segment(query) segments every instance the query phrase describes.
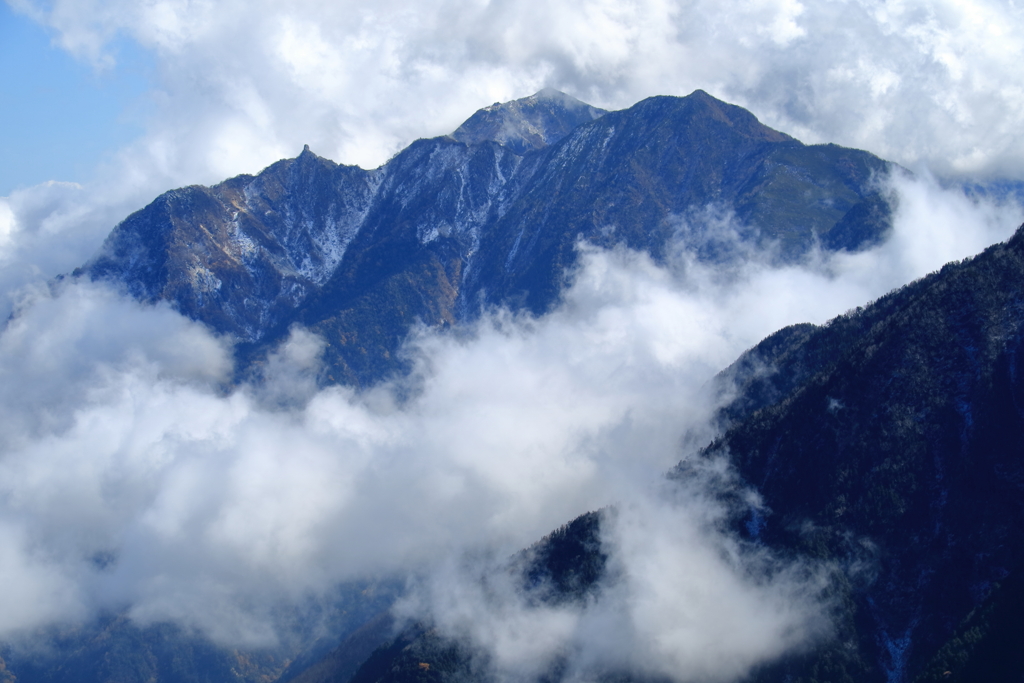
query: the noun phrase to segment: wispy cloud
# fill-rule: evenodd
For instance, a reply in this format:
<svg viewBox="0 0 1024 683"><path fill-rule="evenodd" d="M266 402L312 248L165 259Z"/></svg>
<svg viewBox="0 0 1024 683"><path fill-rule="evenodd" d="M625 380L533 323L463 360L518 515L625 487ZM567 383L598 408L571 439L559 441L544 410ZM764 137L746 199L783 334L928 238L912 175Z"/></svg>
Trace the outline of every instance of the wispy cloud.
<svg viewBox="0 0 1024 683"><path fill-rule="evenodd" d="M275 639L275 605L299 603L348 579L415 570L429 577L419 604L454 632L465 628L508 672L561 651L575 652L575 667L637 665L676 679L682 669L724 679L823 631L817 573L802 564L773 566L771 580L749 581L749 570L769 562L708 522L714 506L702 488L665 500L656 482L681 456L682 434L708 435L712 405L700 387L746 348L785 324L827 319L1004 237L1022 220L1019 207L969 199L921 174L889 181L898 200L895 232L885 244L862 254L823 255L786 267L749 252L723 275L682 251L665 266L627 250L600 251L582 244L582 265L560 308L539 320L497 311L458 335L418 330L406 349L417 361L412 388L385 385L364 393L312 384L322 342L299 328L266 364L263 384L226 391L231 345L165 307L144 307L101 285L45 282L87 261L116 222L168 188L255 171L308 145L339 162L376 166L414 138L450 132L476 108L553 86L604 108L623 108L650 94L684 95L698 88L750 108L765 122L810 142L837 141L934 173L1024 176L1020 10L1002 3L723 2L386 2L373 8L353 2L17 1L10 3L53 29L62 47L104 69L111 64L114 38L128 36L154 54L158 87L146 133L82 186L49 182L0 199L0 312L16 311L0 335L0 572L8 589L0 598L0 636L107 608L128 608L137 620L178 620L225 642L259 644ZM513 595L488 604L449 560L477 550L503 558L580 513L614 503L621 509L605 538L620 577L600 605L529 612ZM728 211L704 215L700 228L731 238Z"/></svg>
<svg viewBox="0 0 1024 683"><path fill-rule="evenodd" d="M323 342L299 327L266 365L264 383L225 392L229 344L163 306L141 306L102 285L68 281L26 292L0 337L0 531L7 540L0 570L13 588L0 597L3 635L103 608L127 608L139 621L175 619L225 642L259 644L275 638L275 607L328 593L338 582L370 576L442 572L448 559L470 551L506 556L583 512L619 503L622 513L607 535L613 558L629 581L608 599L623 603L622 623L604 624L611 614L551 613L551 626L583 653L614 625L645 641L656 672L697 665L673 638L688 638L685 611L662 633L647 632L717 575L711 596L722 592L721 629L740 619L752 631L701 665L731 675L820 631L820 609L814 598L817 575L783 567L769 583L746 583L744 569L762 560L739 551L736 563L717 564L735 541L708 522L703 488L667 502L656 493L663 474L682 457L681 435L707 436L713 404L700 387L748 347L784 324L823 321L1010 233L1020 217L1019 207L976 202L925 179L893 179L899 202L894 233L886 243L866 253L814 257L804 264L779 266L753 252L724 273L694 260L685 249L663 267L638 252L582 246L582 264L560 308L539 319L496 311L459 335L418 330L407 347L417 364L413 378L360 393L338 387L318 391L311 381ZM659 567L688 562L694 572L664 583ZM508 641L513 662L517 635L494 633L495 643ZM728 240L729 224L707 224Z"/></svg>

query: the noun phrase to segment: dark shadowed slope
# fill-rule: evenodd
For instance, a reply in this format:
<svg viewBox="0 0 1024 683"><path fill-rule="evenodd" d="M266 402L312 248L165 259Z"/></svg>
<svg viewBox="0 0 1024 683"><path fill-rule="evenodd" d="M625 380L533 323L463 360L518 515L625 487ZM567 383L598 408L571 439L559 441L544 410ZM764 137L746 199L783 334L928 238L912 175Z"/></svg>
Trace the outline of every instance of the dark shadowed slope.
<svg viewBox="0 0 1024 683"><path fill-rule="evenodd" d="M781 330L744 355L718 379L722 386L736 385L739 393L720 413L725 433L697 457L728 456L747 483L762 493L764 507L750 510L734 531L751 543L764 545L783 555L824 561L832 570L835 636L811 649L762 666L752 677L758 682L1015 681L1024 678L1021 638L1024 604L1024 368L1024 227L1010 241L892 293L825 326L801 325ZM541 586L538 599L556 602L588 594L598 586L604 567L597 514L575 521L523 555L526 592ZM484 676L487 666L467 644L440 639L433 631L413 628L377 651L354 680L367 683L427 680L418 663L433 656L444 665L429 675L438 680ZM686 478L693 462L684 461L669 477ZM614 680L640 680L628 672L618 672ZM543 680L561 680L556 665Z"/></svg>
<svg viewBox="0 0 1024 683"><path fill-rule="evenodd" d="M752 512L746 529L758 542L843 563L859 571L846 588L850 601L848 642L828 654L832 679L811 676L805 680L841 680L844 668L853 680L910 680L927 673L941 647L959 649L961 666L968 660L963 639L964 623L986 600L1005 623L1013 622L1003 604L1021 605L1019 584L1024 564L1024 365L1024 229L1009 241L886 296L823 327L801 326L778 332L743 357L724 375L740 381L742 393L722 414L730 429L706 450L707 455L728 454L744 478L762 493L768 511ZM1024 674L1019 657L1002 643L1006 626L969 633L970 638L987 641L991 657L1015 656L1017 679ZM959 680L982 680L961 673L947 652L943 671ZM810 675L803 661L793 670ZM960 627L959 645L949 645Z"/></svg>

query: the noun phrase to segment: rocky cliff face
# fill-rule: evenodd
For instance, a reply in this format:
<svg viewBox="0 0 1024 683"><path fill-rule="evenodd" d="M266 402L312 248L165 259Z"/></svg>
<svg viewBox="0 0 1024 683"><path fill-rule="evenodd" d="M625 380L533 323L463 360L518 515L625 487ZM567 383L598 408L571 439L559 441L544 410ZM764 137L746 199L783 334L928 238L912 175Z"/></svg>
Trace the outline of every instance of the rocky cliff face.
<svg viewBox="0 0 1024 683"><path fill-rule="evenodd" d="M194 186L168 192L120 224L106 241L102 253L81 271L93 278L115 279L123 283L131 294L144 301L169 300L180 312L242 340L256 341L292 314L298 305L330 279L363 222L381 182L382 174L334 164L311 153L307 147L297 159L279 161L258 176L240 176L210 188Z"/></svg>
<svg viewBox="0 0 1024 683"><path fill-rule="evenodd" d="M413 322L445 326L471 318L490 303L543 313L557 300L580 239L607 246L622 243L661 258L670 247L692 249L708 260L724 258L701 218L707 210L733 216L744 240L762 249L771 245L782 259L798 258L817 243L831 249L856 249L879 240L888 227L888 209L874 181L889 165L868 153L831 146L808 146L760 124L752 114L699 91L685 98L654 97L624 111L606 113L553 90L479 111L451 136L417 141L373 172L335 164L306 150L296 159L280 161L256 176L240 176L213 187L191 187L169 192L116 227L99 256L76 273L120 281L132 294L146 301L166 300L184 313L238 339L241 364L256 362L298 322L325 336L329 343L324 383L368 384L402 367L395 354Z"/></svg>

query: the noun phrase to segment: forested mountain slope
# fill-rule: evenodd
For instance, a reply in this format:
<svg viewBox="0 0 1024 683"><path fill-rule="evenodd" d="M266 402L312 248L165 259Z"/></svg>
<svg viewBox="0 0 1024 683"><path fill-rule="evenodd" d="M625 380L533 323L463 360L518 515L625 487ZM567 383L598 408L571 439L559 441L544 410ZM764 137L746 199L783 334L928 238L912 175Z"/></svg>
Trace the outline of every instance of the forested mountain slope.
<svg viewBox="0 0 1024 683"><path fill-rule="evenodd" d="M719 414L724 434L667 475L671 480L686 481L700 460L725 456L762 501L739 516L733 532L746 543L768 548L780 556L805 559L829 567L833 633L810 650L790 655L753 672L755 681L1009 681L1024 678L1020 641L1024 604L1024 402L1024 230L1011 239L821 326L801 325L779 331L748 352L716 379L720 390L736 393ZM582 517L539 545L532 556L573 580L548 582L556 588L541 599L558 601L593 592L605 577L600 514ZM380 649L353 680L368 683L427 680L415 663L431 656L447 663L429 680L452 680L472 669L472 650L429 631L405 632ZM617 681L647 679L611 671ZM561 680L556 666L545 680Z"/></svg>
<svg viewBox="0 0 1024 683"><path fill-rule="evenodd" d="M1006 242L894 292L823 327L799 326L774 334L723 373L722 382L738 381L743 390L722 412L726 433L707 448L705 455L727 454L745 479L763 496L767 512L752 511L744 531L759 543L847 563L866 551L871 565L862 587L849 587L851 602L850 664L867 666L878 680L934 679L935 666L952 673L943 680L981 680L960 672L980 643L962 640L958 654L936 655L955 633L985 600L1014 601L1010 615L1021 605L1018 584L1024 563L1024 398L1024 230ZM1016 646L999 645L1009 634L981 630L972 636L1000 650L986 657L1013 657L1022 675Z"/></svg>

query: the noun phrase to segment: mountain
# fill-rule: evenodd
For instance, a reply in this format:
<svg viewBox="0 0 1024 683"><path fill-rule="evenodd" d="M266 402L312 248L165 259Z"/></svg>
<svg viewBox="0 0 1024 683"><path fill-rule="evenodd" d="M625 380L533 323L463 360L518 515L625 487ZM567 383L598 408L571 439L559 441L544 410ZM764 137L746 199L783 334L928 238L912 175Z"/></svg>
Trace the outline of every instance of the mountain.
<svg viewBox="0 0 1024 683"><path fill-rule="evenodd" d="M834 659L871 672L849 676L853 680L981 680L968 674L974 653L1017 662L1013 681L1024 675L1016 645L1004 642L1008 634L974 625L971 643L956 634L983 609L1019 613L1024 552L1019 532L1024 525L1024 380L1019 370L1024 359L1024 227L1011 240L887 295L870 306L835 319L824 327L802 326L785 330L764 341L725 373L743 387L739 398L721 413L728 430L705 450L707 455L728 454L743 477L758 490L771 514L748 520L747 531L762 543L849 564L868 547L875 576L861 588L849 587L849 641Z"/></svg>
<svg viewBox="0 0 1024 683"><path fill-rule="evenodd" d="M345 642L318 667L297 678L294 683L324 683L328 681L347 681L351 683L397 683L463 680L490 680L488 655L472 645L441 635L427 624L413 624L395 632L380 634L377 648L366 654L356 668L343 656L358 649L358 645ZM510 559L504 570L519 586L527 601L551 605L573 604L580 606L597 598L600 582L607 574L607 556L601 547L600 528L606 511L587 513L568 523ZM542 680L560 681L564 662L557 658L551 670Z"/></svg>
<svg viewBox="0 0 1024 683"><path fill-rule="evenodd" d="M698 91L686 97L653 97L622 111L606 112L551 90L480 110L449 136L416 141L376 170L339 165L306 149L297 157L211 187L190 186L166 193L115 227L99 254L74 276L115 282L142 302L163 302L235 340L240 379L258 378L264 357L299 323L327 339L322 382L366 386L405 368L400 345L413 325L459 326L493 305L540 314L556 304L577 260L580 240L607 247L622 244L662 260L683 249L712 265L743 257L743 249L758 249L781 262L797 261L813 249L856 251L885 239L892 211L877 182L893 165L865 152L828 145L807 145L763 125L751 113ZM773 333L720 374L711 388L729 399L716 415L721 434L695 457L727 459L764 505L743 509L731 531L741 543L830 567L834 637L752 672L753 682L1024 680L1019 634L1024 624L1024 393L1024 227L1011 239L822 325L798 325ZM163 624L141 629L117 615L51 637L60 663L0 649L0 676L29 680L229 680L374 683L475 678L481 654L421 623L396 631L385 600L361 601L353 593L328 638L282 653L231 653ZM600 583L607 578L600 528L607 511L581 516L511 559L505 569L536 603L600 602ZM692 460L666 474L669 481L689 478ZM726 219L736 234L724 236L713 227ZM614 672L616 681L639 680L630 672ZM564 674L556 666L544 678L554 683Z"/></svg>
<svg viewBox="0 0 1024 683"><path fill-rule="evenodd" d="M532 96L506 103L496 103L477 112L450 136L460 142L470 145L493 141L519 155L546 147L557 142L578 126L598 118L608 111L589 105L556 90L546 88Z"/></svg>
<svg viewBox="0 0 1024 683"><path fill-rule="evenodd" d="M686 97L653 97L622 111L606 112L549 89L533 96L480 110L449 136L417 141L375 171L335 164L305 149L297 158L279 161L256 176L241 175L212 187L194 186L168 192L118 225L95 258L74 273L78 276L117 282L142 302L168 301L180 312L236 339L240 373L252 372L297 322L328 340L322 382L367 385L406 367L398 349L414 323L442 328L472 319L493 304L541 314L557 302L568 271L575 265L579 240L605 246L624 244L662 259L674 249L687 249L710 261L730 259L730 242L709 227L708 213L731 218L742 240L759 249L774 249L780 260L796 260L816 245L832 250L856 250L880 241L888 230L890 210L876 180L892 166L866 152L829 145L807 145L759 123L751 113L698 91Z"/></svg>
<svg viewBox="0 0 1024 683"><path fill-rule="evenodd" d="M769 548L780 557L809 558L831 569L830 596L835 633L812 648L764 665L749 676L755 683L1024 681L1024 542L1024 262L1024 225L1012 238L818 327L807 323L778 331L747 352L715 379L721 393L735 397L718 412L723 434L700 451L699 459L726 456L743 480L762 496L757 508L741 497L729 502L746 508L732 531L747 544ZM526 593L544 585L539 601L602 600L598 585L606 578L600 528L604 515L591 512L552 534L511 563L510 570L520 572ZM425 680L454 680L481 668L480 653L427 629L413 627L384 642L351 677L352 683L402 683ZM686 459L667 475L670 481L686 481L696 464ZM417 668L419 662L440 662L440 669L430 676ZM609 672L610 680L642 681L630 672ZM562 680L557 664L541 679Z"/></svg>

